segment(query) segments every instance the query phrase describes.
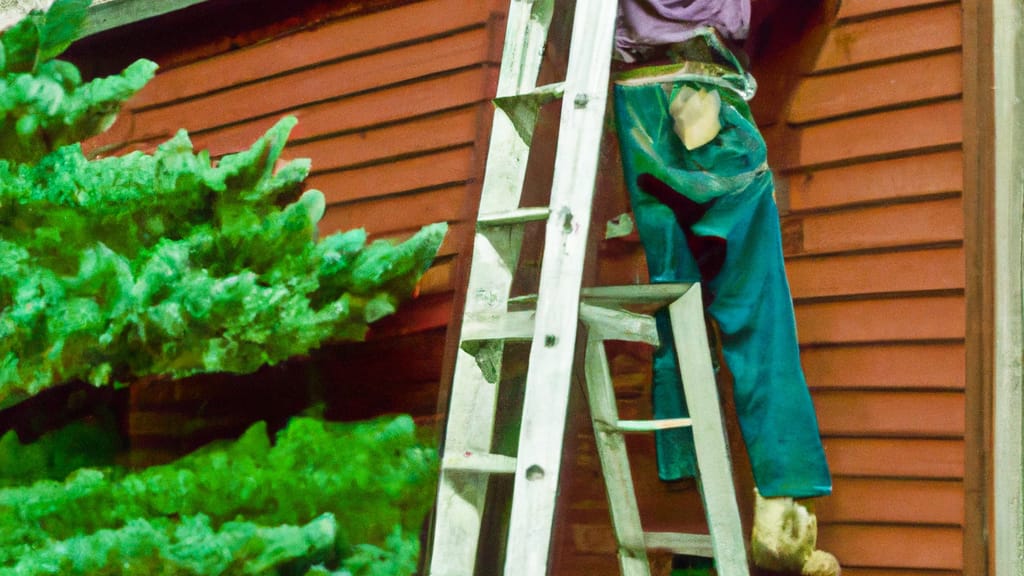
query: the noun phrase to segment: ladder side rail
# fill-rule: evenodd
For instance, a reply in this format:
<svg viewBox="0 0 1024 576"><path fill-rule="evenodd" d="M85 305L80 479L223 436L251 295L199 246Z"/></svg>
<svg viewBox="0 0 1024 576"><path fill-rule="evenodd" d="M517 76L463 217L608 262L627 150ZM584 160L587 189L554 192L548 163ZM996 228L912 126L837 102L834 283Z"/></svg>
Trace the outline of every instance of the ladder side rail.
<svg viewBox="0 0 1024 576"><path fill-rule="evenodd" d="M433 576L473 576L488 484L488 472L446 469L442 465L433 524L429 574ZM477 363L475 357L459 347L454 368L443 447L446 452L488 453L491 448L497 398L497 382L490 382ZM496 227L477 232L474 242L464 313L505 312L522 242L522 228ZM535 0L531 2L513 0L510 5L498 89L499 96L529 91L537 84L554 0ZM495 109L481 195L479 213L513 209L519 206L530 147L520 138L508 116ZM499 374L501 350L495 352Z"/></svg>
<svg viewBox="0 0 1024 576"><path fill-rule="evenodd" d="M554 0L511 0L507 21L503 52L496 93L496 98L525 94L536 88L554 6ZM494 110L491 133L478 215L507 211L519 207L530 147L517 133L511 120L501 110Z"/></svg>
<svg viewBox="0 0 1024 576"><path fill-rule="evenodd" d="M646 552L646 544L624 436L618 429L618 414L613 381L610 373L604 341L595 335L589 333L584 363L589 404L597 449L607 494L612 523L618 546L618 556L622 576L650 576L649 561Z"/></svg>
<svg viewBox="0 0 1024 576"><path fill-rule="evenodd" d="M695 283L686 293L668 307L687 406L693 416L693 433L701 491L715 557L717 573L723 576L749 576L749 569L732 473L732 468L706 330L695 328L704 326L704 313L700 285Z"/></svg>
<svg viewBox="0 0 1024 576"><path fill-rule="evenodd" d="M616 0L584 0L576 4L551 195L551 216L547 223L537 307L537 319L529 360L505 565L505 576L538 576L546 574L549 555L568 400L575 349L581 284L604 120L617 4Z"/></svg>

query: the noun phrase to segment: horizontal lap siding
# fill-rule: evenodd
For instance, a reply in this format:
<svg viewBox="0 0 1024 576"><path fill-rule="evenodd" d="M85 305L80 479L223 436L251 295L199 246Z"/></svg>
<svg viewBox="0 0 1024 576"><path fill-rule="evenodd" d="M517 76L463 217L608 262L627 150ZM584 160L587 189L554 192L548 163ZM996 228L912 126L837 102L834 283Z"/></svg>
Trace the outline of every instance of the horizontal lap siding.
<svg viewBox="0 0 1024 576"><path fill-rule="evenodd" d="M788 120L792 123L805 123L846 114L903 105L909 102L917 102L958 96L962 90L960 75L962 61L960 52L949 52L928 57L819 76L809 77L802 82L793 97Z"/></svg>
<svg viewBox="0 0 1024 576"><path fill-rule="evenodd" d="M814 167L896 155L903 155L925 150L955 146L962 141L961 104L958 99L909 108L868 113L860 116L815 123L795 130L791 138L797 155L785 159L777 168Z"/></svg>
<svg viewBox="0 0 1024 576"><path fill-rule="evenodd" d="M794 300L803 361L835 481L834 495L819 502L820 546L838 555L846 574L866 576L950 576L962 570L963 523L965 335L962 169L960 4L914 0L852 0L843 4L810 73L795 87L784 125L772 127L768 133L783 209L784 250Z"/></svg>
<svg viewBox="0 0 1024 576"><path fill-rule="evenodd" d="M940 152L919 154L899 158L860 162L853 165L811 170L798 170L777 174L777 178L788 192L789 210L796 212L801 212L860 205L887 203L909 198L926 198L960 193L963 179L963 158L959 149Z"/></svg>
<svg viewBox="0 0 1024 576"><path fill-rule="evenodd" d="M914 479L938 479L959 481L964 471L964 445L962 440L953 439L917 438L896 438L833 437L825 439L825 447L832 472L842 482L855 478L864 478L871 483L881 478ZM848 505L849 501L841 503L837 501L836 506Z"/></svg>
<svg viewBox="0 0 1024 576"><path fill-rule="evenodd" d="M804 348L801 358L807 379L817 389L870 389L887 388L910 389L963 389L965 380L965 366L964 347L962 342L945 343L919 342L880 343L874 342L812 347Z"/></svg>
<svg viewBox="0 0 1024 576"><path fill-rule="evenodd" d="M805 346L859 343L949 340L963 339L964 331L963 296L918 296L887 299L820 302L796 305L796 314L800 343Z"/></svg>
<svg viewBox="0 0 1024 576"><path fill-rule="evenodd" d="M793 288L792 295L795 300L833 297L847 295L868 295L898 292L913 292L939 290L963 290L965 279L963 260L964 256L962 247L917 249L877 254L852 254L796 259L792 260L787 271Z"/></svg>
<svg viewBox="0 0 1024 576"><path fill-rule="evenodd" d="M955 49L961 45L961 32L960 7L958 3L949 3L903 12L888 11L909 3L903 0L885 2L887 9L876 12L871 19L855 21L841 21L831 32L819 54L813 70L818 73L856 66L869 66L899 58L914 58L937 51Z"/></svg>
<svg viewBox="0 0 1024 576"><path fill-rule="evenodd" d="M835 481L835 490L844 492L846 498L833 502L831 506L821 508L818 521L830 523L884 522L899 523L910 521L919 524L957 525L961 522L963 503L963 487L959 481L894 479L883 480L871 478L840 478Z"/></svg>
<svg viewBox="0 0 1024 576"><path fill-rule="evenodd" d="M162 88L158 91L147 91L139 95L138 105L143 107L196 96L251 82L256 79L285 74L313 66L317 63L360 56L406 44L420 42L425 38L447 34L454 30L476 27L489 18L489 2L466 3L460 0L436 0L412 3L393 10L330 22L309 30L302 31L253 46L241 51L226 52L179 69L163 73ZM313 34L317 35L313 42L308 37Z"/></svg>
<svg viewBox="0 0 1024 576"><path fill-rule="evenodd" d="M896 524L825 524L819 527L819 544L825 545L850 567L843 570L843 574L858 574L863 567L866 573L889 576L903 576L909 570L941 570L940 574L959 574L958 568L962 563L962 535L959 526ZM909 572L916 575L922 572Z"/></svg>
<svg viewBox="0 0 1024 576"><path fill-rule="evenodd" d="M444 149L472 144L478 120L477 110L473 107L461 107L452 111L423 116L370 130L354 131L326 140L308 140L290 147L289 154L302 157L319 157L325 159L316 168L318 173L378 162L380 157L396 157L419 154L425 151Z"/></svg>
<svg viewBox="0 0 1024 576"><path fill-rule="evenodd" d="M384 87L377 91L350 96L335 101L321 102L286 112L299 120L299 124L293 129L291 144L298 145L309 140L332 136L338 137L363 131L382 129L386 126L451 109L479 105L482 85L487 84L492 76L487 68L471 67L401 85ZM215 154L222 154L247 147L279 118L274 116L238 125L232 125L212 129L192 137L198 146L208 147Z"/></svg>
<svg viewBox="0 0 1024 576"><path fill-rule="evenodd" d="M960 438L964 429L963 396L958 392L851 391L828 391L814 393L814 401L819 417L821 430L824 435L836 437L905 438ZM837 499L846 498L841 494L836 494Z"/></svg>
<svg viewBox="0 0 1024 576"><path fill-rule="evenodd" d="M111 132L92 143L109 151L130 148L152 149L180 128L188 129L196 147L209 150L214 157L243 150L285 114L299 119L283 157L311 158L313 169L307 185L325 192L329 208L320 226L321 234L363 226L374 237L404 237L421 226L436 221L461 222L479 179L478 137L493 79L493 31L490 2L465 4L454 0L426 0L371 14L341 18L164 71L131 102ZM448 271L430 274L429 292L452 292L455 264L462 242L449 238L439 263Z"/></svg>
<svg viewBox="0 0 1024 576"><path fill-rule="evenodd" d="M931 5L942 4L945 0L844 0L839 6L838 19L843 20L877 15L880 13L903 9L922 7Z"/></svg>
<svg viewBox="0 0 1024 576"><path fill-rule="evenodd" d="M146 138L170 134L182 125L182 118L187 119L184 126L192 132L200 132L261 117L283 115L310 105L367 92L479 64L482 55L486 53L487 30L482 27L406 47L337 62L318 62L312 67L207 94L159 107L138 109L135 114L137 137Z"/></svg>

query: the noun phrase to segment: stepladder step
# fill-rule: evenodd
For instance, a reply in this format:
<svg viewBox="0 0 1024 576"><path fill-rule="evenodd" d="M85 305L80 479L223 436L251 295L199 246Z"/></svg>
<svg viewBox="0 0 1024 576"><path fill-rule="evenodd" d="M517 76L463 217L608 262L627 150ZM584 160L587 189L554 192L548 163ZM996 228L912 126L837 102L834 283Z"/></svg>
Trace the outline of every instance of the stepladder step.
<svg viewBox="0 0 1024 576"><path fill-rule="evenodd" d="M584 302L580 304L579 316L588 329L590 339L615 340L647 343L653 345L657 345L659 341L655 320L651 316L629 312L625 310L591 305Z"/></svg>
<svg viewBox="0 0 1024 576"><path fill-rule="evenodd" d="M606 425L609 431L623 433L643 433L682 428L692 427L693 422L691 418L673 418L669 419L643 420L619 420L613 425Z"/></svg>
<svg viewBox="0 0 1024 576"><path fill-rule="evenodd" d="M667 304L690 288L690 284L665 284L661 285L633 285L584 288L581 292L580 318L599 339L641 342L655 345L659 343L655 322L649 315L631 312L622 308L629 306L647 307ZM478 349L479 345L467 345L470 341L505 340L525 341L531 339L536 319L535 310L515 310L505 312L467 313L464 319L461 338L463 349L471 353ZM508 299L508 305L519 307L536 305L537 296L532 294ZM524 209L539 212L548 209Z"/></svg>

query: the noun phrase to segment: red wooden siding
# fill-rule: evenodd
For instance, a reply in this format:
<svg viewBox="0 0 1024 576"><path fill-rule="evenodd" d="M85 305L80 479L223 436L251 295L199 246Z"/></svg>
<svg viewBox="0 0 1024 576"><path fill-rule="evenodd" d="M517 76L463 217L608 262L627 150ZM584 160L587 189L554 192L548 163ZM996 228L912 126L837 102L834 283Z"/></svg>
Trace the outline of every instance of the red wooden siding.
<svg viewBox="0 0 1024 576"><path fill-rule="evenodd" d="M963 345L959 343L904 342L882 344L870 343L805 348L802 353L802 361L807 379L819 389L831 388L862 389L887 388L910 389L963 389L965 376L965 362Z"/></svg>
<svg viewBox="0 0 1024 576"><path fill-rule="evenodd" d="M957 247L935 249L902 251L879 254L860 254L804 258L793 261L788 270L794 300L847 295L864 295L888 292L910 292L940 289L962 290L964 286L963 250Z"/></svg>
<svg viewBox="0 0 1024 576"><path fill-rule="evenodd" d="M870 19L841 21L831 32L819 54L813 72L823 72L855 66L871 65L903 57L915 57L941 50L957 49L961 44L960 8L958 3L942 3L937 6L904 12L894 12L895 9L907 5L906 1L883 2L876 2L876 11Z"/></svg>
<svg viewBox="0 0 1024 576"><path fill-rule="evenodd" d="M849 19L875 15L879 13L889 11L906 8L911 8L941 3L941 1L931 0L844 0L840 5L838 16L839 19Z"/></svg>
<svg viewBox="0 0 1024 576"><path fill-rule="evenodd" d="M793 97L789 114L790 123L803 123L863 111L903 105L909 102L921 102L958 95L961 91L960 71L962 64L960 52L945 52L933 56L858 69L821 76L810 76L801 84Z"/></svg>
<svg viewBox="0 0 1024 576"><path fill-rule="evenodd" d="M813 67L795 90L783 124L770 137L784 208L785 248L805 366L835 480L835 494L819 503L820 546L835 553L852 576L943 576L963 573L965 329L962 184L961 31L959 3L900 0L845 1Z"/></svg>
<svg viewBox="0 0 1024 576"><path fill-rule="evenodd" d="M935 148L948 147L958 144L962 139L961 108L958 99L909 108L885 110L862 116L836 119L809 125L786 135L777 169L847 163L856 160L910 153Z"/></svg>
<svg viewBox="0 0 1024 576"><path fill-rule="evenodd" d="M865 204L899 200L903 198L918 198L953 195L959 192L963 178L963 160L959 149L939 152L857 163L853 165L781 174L777 174L777 179L788 192L788 207L794 211L808 211L824 208L835 208L856 204Z"/></svg>

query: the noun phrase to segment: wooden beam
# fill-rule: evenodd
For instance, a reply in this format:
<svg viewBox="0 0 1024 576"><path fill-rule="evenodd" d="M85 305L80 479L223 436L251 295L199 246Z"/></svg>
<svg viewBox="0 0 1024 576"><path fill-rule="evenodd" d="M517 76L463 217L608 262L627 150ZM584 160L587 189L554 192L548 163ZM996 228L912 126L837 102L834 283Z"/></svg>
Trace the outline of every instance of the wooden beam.
<svg viewBox="0 0 1024 576"><path fill-rule="evenodd" d="M90 9L89 17L80 36L85 37L179 10L207 1L208 0L163 0L156 2L149 0L94 0Z"/></svg>
<svg viewBox="0 0 1024 576"><path fill-rule="evenodd" d="M992 2L985 0L964 0L962 5L963 95L963 206L965 265L966 270L965 299L966 317L973 319L965 327L965 382L964 487L965 495L962 552L963 574L993 575L989 560L991 496L992 334L992 195L994 184L993 132L994 128L992 48Z"/></svg>
<svg viewBox="0 0 1024 576"><path fill-rule="evenodd" d="M182 9L208 1L209 0L93 0L87 20L80 35L81 38ZM52 4L52 0L0 0L0 30L7 28L17 22L31 10L36 9L42 10Z"/></svg>

